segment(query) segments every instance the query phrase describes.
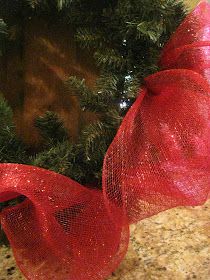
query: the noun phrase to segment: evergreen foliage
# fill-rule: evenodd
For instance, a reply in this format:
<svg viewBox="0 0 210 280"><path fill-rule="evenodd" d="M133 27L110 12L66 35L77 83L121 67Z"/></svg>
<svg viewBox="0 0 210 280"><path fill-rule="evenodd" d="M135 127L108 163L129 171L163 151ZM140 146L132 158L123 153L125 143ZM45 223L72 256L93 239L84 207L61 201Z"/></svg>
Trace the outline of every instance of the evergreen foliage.
<svg viewBox="0 0 210 280"><path fill-rule="evenodd" d="M0 56L2 55L5 49L5 41L8 34L7 26L3 20L1 18L0 21Z"/></svg>
<svg viewBox="0 0 210 280"><path fill-rule="evenodd" d="M40 117L36 119L35 124L36 127L40 129L40 132L42 136L45 140L46 146L46 143L48 147L55 145L68 139L68 135L66 130L62 122L54 112L47 111L44 116L40 116Z"/></svg>
<svg viewBox="0 0 210 280"><path fill-rule="evenodd" d="M25 148L21 141L16 137L14 124L13 123L12 112L10 108L7 103L1 95L0 96L0 121L1 125L0 134L0 162L5 163L5 162L18 163L27 163L27 158Z"/></svg>
<svg viewBox="0 0 210 280"><path fill-rule="evenodd" d="M76 30L75 39L81 48L90 49L100 72L100 76L97 81L94 89L87 88L85 81L75 77L69 77L65 84L67 88L66 94L73 94L78 96L82 109L96 113L98 117L97 121L83 128L80 133L78 141L74 143L69 139L63 124L53 112L48 112L37 120L35 124L40 130L45 142L42 152L26 159L27 153L15 137L13 126L11 122L11 112L4 100L0 102L0 119L8 113L9 117L6 121L5 125L1 125L0 132L0 162L26 162L62 173L84 184L95 182L100 187L101 173L104 155L114 136L124 115L136 97L144 77L158 70L158 60L161 49L185 15L183 3L175 0L107 0L17 0L15 1L0 1L0 14L3 18L0 22L0 36L6 32L5 25L3 20L7 21L9 29L18 23L17 18L21 16L26 22L29 17L47 17L58 24L62 21Z"/></svg>

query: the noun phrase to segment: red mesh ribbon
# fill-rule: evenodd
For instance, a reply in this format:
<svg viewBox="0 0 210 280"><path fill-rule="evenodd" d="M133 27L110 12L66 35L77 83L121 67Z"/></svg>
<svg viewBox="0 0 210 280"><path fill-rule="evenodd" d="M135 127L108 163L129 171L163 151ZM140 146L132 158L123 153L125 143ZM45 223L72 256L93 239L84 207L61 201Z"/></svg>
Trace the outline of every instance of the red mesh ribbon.
<svg viewBox="0 0 210 280"><path fill-rule="evenodd" d="M103 192L87 189L76 182L61 175L45 170L34 167L14 164L0 164L1 179L0 192L0 202L12 198L20 194L26 195L27 199L19 205L4 209L1 214L1 222L13 249L17 263L27 279L83 280L104 279L116 268L126 253L129 237L129 223L135 222L164 210L180 205L200 205L207 200L210 189L210 87L209 83L210 63L210 5L206 2L202 2L183 22L164 49L161 61L162 68L167 69L145 78L145 87L141 90L138 98L124 119L114 140L110 146L105 157L103 171Z"/></svg>

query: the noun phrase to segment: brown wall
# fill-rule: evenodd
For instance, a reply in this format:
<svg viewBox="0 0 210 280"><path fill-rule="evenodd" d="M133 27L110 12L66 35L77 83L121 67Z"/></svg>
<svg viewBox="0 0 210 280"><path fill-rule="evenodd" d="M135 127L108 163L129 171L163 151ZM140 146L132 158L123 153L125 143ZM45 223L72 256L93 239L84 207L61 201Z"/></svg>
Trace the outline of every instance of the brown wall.
<svg viewBox="0 0 210 280"><path fill-rule="evenodd" d="M81 112L77 97L69 95L66 91L63 81L67 79L70 75L75 75L86 79L88 85L92 87L97 76L97 72L90 55L78 49L73 40L73 32L65 26L53 25L37 19L29 22L25 27L24 49L22 55L16 48L12 48L7 56L1 64L3 68L1 71L1 84L0 88L4 93L14 111L14 117L18 133L28 145L38 146L40 142L40 137L36 129L33 124L36 117L42 115L48 110L56 112L62 118L71 138L76 139L80 128L84 123L95 119L94 114Z"/></svg>

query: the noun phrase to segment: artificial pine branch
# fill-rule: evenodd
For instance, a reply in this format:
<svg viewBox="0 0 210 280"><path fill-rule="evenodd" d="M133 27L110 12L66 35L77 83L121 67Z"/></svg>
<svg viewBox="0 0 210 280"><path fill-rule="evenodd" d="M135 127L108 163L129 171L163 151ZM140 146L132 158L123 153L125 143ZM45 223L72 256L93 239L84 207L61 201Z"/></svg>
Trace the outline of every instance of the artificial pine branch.
<svg viewBox="0 0 210 280"><path fill-rule="evenodd" d="M106 153L106 148L104 151L104 148L106 141L103 141L103 146L101 140L104 135L108 135L106 133L106 129L105 125L102 121L98 121L92 124L91 124L84 129L83 130L81 133L81 142L80 142L84 148L84 152L86 161L90 161L92 160L97 161L98 158L101 158L101 150L102 152L103 156L105 151ZM96 156L93 160L93 155L97 155ZM97 154L96 152L97 149Z"/></svg>
<svg viewBox="0 0 210 280"><path fill-rule="evenodd" d="M0 162L28 163L29 159L27 156L25 148L23 144L16 136L15 133L15 127L13 123L13 116L11 108L9 107L7 103L1 95L0 98L0 121L1 125L0 134Z"/></svg>
<svg viewBox="0 0 210 280"><path fill-rule="evenodd" d="M26 0L26 2L31 8L35 8L40 2L40 0Z"/></svg>
<svg viewBox="0 0 210 280"><path fill-rule="evenodd" d="M68 89L73 91L73 94L75 94L79 96L84 95L84 96L88 96L92 94L91 90L87 87L85 83L85 79L80 79L75 76L71 76L65 83Z"/></svg>
<svg viewBox="0 0 210 280"><path fill-rule="evenodd" d="M101 50L100 49L98 50L94 53L94 57L96 61L97 65L98 65L103 69L113 69L113 71L120 70L122 70L126 68L127 61L126 60L119 52L113 49L106 48Z"/></svg>
<svg viewBox="0 0 210 280"><path fill-rule="evenodd" d="M58 10L61 10L70 6L74 0L57 0L57 6Z"/></svg>
<svg viewBox="0 0 210 280"><path fill-rule="evenodd" d="M57 172L64 175L70 174L72 172L70 171L73 167L73 164L75 160L75 156L74 149L73 145L68 141L64 141L55 145L49 149L45 150L41 153L37 154L33 160L33 164L40 167L52 170L53 171Z"/></svg>
<svg viewBox="0 0 210 280"><path fill-rule="evenodd" d="M93 91L88 87L87 87L84 79L80 79L74 76L71 76L65 83L67 89L67 93L78 96L82 110L89 110L93 112L98 112L101 110L102 110L104 104L102 102L100 107L100 100L95 92Z"/></svg>
<svg viewBox="0 0 210 280"><path fill-rule="evenodd" d="M8 31L6 23L2 20L4 19L0 19L0 56L4 54L3 53L5 49L5 40L8 34Z"/></svg>
<svg viewBox="0 0 210 280"><path fill-rule="evenodd" d="M96 84L96 91L100 94L101 92L104 96L105 95L111 96L116 95L116 94L118 90L118 86L119 78L117 75L105 72L100 75L101 76L97 79Z"/></svg>
<svg viewBox="0 0 210 280"><path fill-rule="evenodd" d="M95 48L93 49L99 48L103 46L104 40L103 33L99 30L95 28L94 29L86 28L78 28L77 32L75 36L75 40L79 43L82 48L88 49Z"/></svg>
<svg viewBox="0 0 210 280"><path fill-rule="evenodd" d="M67 141L67 136L61 120L53 113L47 113L36 122L48 144L44 146L44 150L33 157L33 164L64 174L84 184L89 184L95 181L100 182L104 155L114 136L121 122L124 115L137 96L144 77L159 70L157 64L161 49L172 33L179 24L185 15L184 7L181 1L171 0L100 0L17 0L15 5L4 4L12 1L0 1L0 8L1 14L11 16L16 24L20 15L27 21L28 17L49 17L49 21L59 24L60 22L65 23L68 29L69 24L75 31L75 41L83 48L88 49L92 53L101 74L96 82L95 88L91 89L87 87L84 80L77 77L70 77L66 83L67 90L65 94L72 94L78 96L82 110L97 112L98 120L82 129L77 142L73 143ZM2 133L8 135L4 144L7 148L8 137L14 140L14 134L7 134L3 126L0 133L0 142ZM2 30L4 30L4 24L0 22L0 39ZM6 154L2 151L2 161L11 159L5 158ZM10 144L14 148L16 140ZM122 102L129 105L124 108ZM0 106L0 111L5 109Z"/></svg>
<svg viewBox="0 0 210 280"><path fill-rule="evenodd" d="M7 34L7 26L5 22L4 23L3 19L0 19L0 34Z"/></svg>
<svg viewBox="0 0 210 280"><path fill-rule="evenodd" d="M64 126L63 127L63 123L54 112L47 111L44 116L42 116L38 117L35 121L35 126L39 129L42 136L45 140L45 142L48 146L52 146L56 144L57 143L65 141L68 139L68 135L66 130Z"/></svg>

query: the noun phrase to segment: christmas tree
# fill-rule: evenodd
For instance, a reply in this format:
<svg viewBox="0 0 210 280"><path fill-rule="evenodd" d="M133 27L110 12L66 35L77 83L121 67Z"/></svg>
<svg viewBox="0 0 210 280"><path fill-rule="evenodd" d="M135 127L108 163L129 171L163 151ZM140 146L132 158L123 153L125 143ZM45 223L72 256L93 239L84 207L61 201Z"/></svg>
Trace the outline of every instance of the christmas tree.
<svg viewBox="0 0 210 280"><path fill-rule="evenodd" d="M5 95L3 86L1 90L2 94L0 102L0 119L1 123L0 132L0 161L31 164L55 171L70 177L83 184L91 186L100 187L102 165L104 156L115 135L124 115L135 100L144 77L157 71L160 51L172 33L184 18L185 12L182 2L174 0L115 0L109 1L57 0L17 0L15 1L0 1L0 41L2 70L6 62L10 59L11 48L15 48L23 61L24 41L27 36L27 26L32 22L36 23L36 19L47 21L49 25L73 31L73 39L77 47L76 51L78 56L84 52L94 61L97 77L93 86L89 86L85 78L69 73L69 77L63 81L66 98L74 97L79 100L81 111L93 112L94 120L80 125L76 139L71 138L62 119L54 110L48 110L34 120L33 126L38 129L43 140L39 147L35 149L26 143L24 137L17 136L11 109L16 109L15 100ZM24 83L24 64L21 63L20 80Z"/></svg>

